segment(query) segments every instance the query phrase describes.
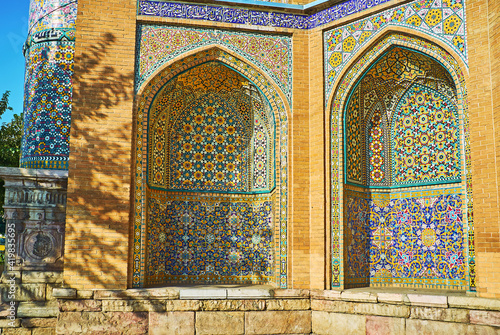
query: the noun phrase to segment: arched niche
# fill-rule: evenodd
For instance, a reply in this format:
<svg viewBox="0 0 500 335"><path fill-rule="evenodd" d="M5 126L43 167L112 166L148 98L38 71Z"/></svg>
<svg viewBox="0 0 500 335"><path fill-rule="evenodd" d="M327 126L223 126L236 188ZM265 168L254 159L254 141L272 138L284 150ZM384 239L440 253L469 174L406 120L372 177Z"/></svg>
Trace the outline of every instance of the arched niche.
<svg viewBox="0 0 500 335"><path fill-rule="evenodd" d="M188 57L164 69L142 89L138 100L137 169L136 181L135 234L138 238L134 242L133 287L145 287L184 284L274 284L282 287L286 285L286 211L281 210L287 199L286 149L287 135L287 110L277 91L256 71L245 71L244 63L220 50L210 49Z"/></svg>
<svg viewBox="0 0 500 335"><path fill-rule="evenodd" d="M449 72L440 62L420 52L399 46L393 46L377 57L355 82L348 95L343 112L344 141L343 145L344 159L343 204L344 238L344 271L346 287L379 286L396 286L453 289L462 290L468 288L468 227L464 224L465 202L464 186L465 181L462 164L464 155L462 139L463 127L459 116L457 87Z"/></svg>

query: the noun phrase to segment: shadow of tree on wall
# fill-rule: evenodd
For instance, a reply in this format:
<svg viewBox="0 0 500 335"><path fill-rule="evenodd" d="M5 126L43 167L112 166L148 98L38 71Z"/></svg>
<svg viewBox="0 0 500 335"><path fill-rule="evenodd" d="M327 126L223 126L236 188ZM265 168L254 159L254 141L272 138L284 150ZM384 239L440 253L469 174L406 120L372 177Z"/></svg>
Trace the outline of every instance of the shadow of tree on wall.
<svg viewBox="0 0 500 335"><path fill-rule="evenodd" d="M118 55L111 55L118 41L113 34L106 34L89 49L76 56L75 65L71 138L66 232L65 279L71 278L70 285L76 284L72 277L79 279L80 283L89 288L125 288L131 284L129 262L132 258L134 195L132 182L135 169L133 162L135 127L137 120L133 112L134 86L134 71L124 73L120 70L121 64L114 58ZM130 69L130 64L124 62L123 68ZM112 56L110 63L119 64L115 66L106 65ZM264 265L264 259L255 261Z"/></svg>
<svg viewBox="0 0 500 335"><path fill-rule="evenodd" d="M126 73L106 64L113 57L120 57L113 53L113 45L117 44L115 35L107 33L91 47L75 57L75 73L73 77L73 105L70 149L65 258L65 275L78 277L87 281L86 285L94 287L117 287L124 288L127 284L127 264L129 252L130 200L132 196L129 186L131 182L131 166L133 123L132 108L134 76L133 71ZM128 107L119 106L125 103Z"/></svg>

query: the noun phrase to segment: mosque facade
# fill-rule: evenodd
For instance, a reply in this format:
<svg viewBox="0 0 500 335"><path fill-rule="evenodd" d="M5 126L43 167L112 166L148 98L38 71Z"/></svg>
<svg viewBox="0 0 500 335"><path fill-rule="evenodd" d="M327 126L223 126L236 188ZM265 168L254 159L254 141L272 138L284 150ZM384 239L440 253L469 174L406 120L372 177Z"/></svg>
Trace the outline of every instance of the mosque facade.
<svg viewBox="0 0 500 335"><path fill-rule="evenodd" d="M435 0L261 1L114 1L30 0L29 35L23 49L26 61L24 127L19 171L3 172L7 187L20 191L19 181L24 179L24 194L42 192L42 201L30 207L19 197L6 204L7 219L15 220L18 239L14 272L52 272L57 279L55 298L70 299L90 290L104 306L103 292L149 292L140 299L151 299L151 292L179 287L223 287L227 300L233 287L264 288L294 300L307 291L309 302L309 326L295 333L327 333L344 322L337 315L354 317L351 312L320 309L313 301L314 293L319 300L367 301L347 298L350 294L368 294L381 303L385 294L406 294L401 304L413 305L415 296L424 296L427 308L470 308L452 303L449 296L479 297L491 302L481 323L487 331L498 331L498 303L500 284L499 152L500 86L499 39L500 7L496 1ZM368 334L369 314L402 319L407 331L425 332L432 328L407 322L408 316L362 312ZM71 333L64 309L59 303L58 333ZM197 333L203 333L203 317L190 308ZM475 327L477 315L468 310L468 319L454 326ZM244 333L252 333L252 317L244 314ZM217 299L195 294L193 300ZM446 303L435 303L432 297L447 298ZM24 210L26 219L10 216ZM322 318L328 319L331 327L322 328ZM34 206L41 213L41 219L34 219ZM149 309L149 327L156 327Z"/></svg>

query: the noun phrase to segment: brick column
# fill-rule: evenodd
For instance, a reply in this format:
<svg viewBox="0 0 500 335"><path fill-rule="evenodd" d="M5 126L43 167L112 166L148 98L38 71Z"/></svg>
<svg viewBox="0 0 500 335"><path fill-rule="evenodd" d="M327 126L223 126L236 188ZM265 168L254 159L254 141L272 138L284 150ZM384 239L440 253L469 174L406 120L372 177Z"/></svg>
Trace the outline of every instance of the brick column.
<svg viewBox="0 0 500 335"><path fill-rule="evenodd" d="M290 224L291 234L289 235L291 267L290 275L292 280L291 284L292 288L309 288L310 282L310 205L309 128L309 37L307 32L296 32L293 36L293 114L291 124L291 138L290 155L291 159L290 194L290 206L291 220Z"/></svg>
<svg viewBox="0 0 500 335"><path fill-rule="evenodd" d="M327 236L329 236L329 230L325 220L326 211L325 204L325 188L326 184L325 173L325 158L330 152L326 150L325 143L325 122L327 121L324 109L323 52L323 35L321 29L310 33L309 46L309 61L310 66L309 85L310 89L309 93L310 105L309 114L310 140L309 144L310 148L310 172L311 194L311 215L310 220L311 242L311 289L322 289L329 288L326 283L326 279L328 276L325 272L329 258L325 243Z"/></svg>
<svg viewBox="0 0 500 335"><path fill-rule="evenodd" d="M500 298L500 207L499 203L500 161L500 71L499 64L500 50L499 33L500 25L498 0L473 0L466 3L467 13L469 64L469 74L468 83L473 183L475 237L477 282L477 289L480 296Z"/></svg>
<svg viewBox="0 0 500 335"><path fill-rule="evenodd" d="M79 0L76 37L74 88L69 171L65 253L67 261L64 271L64 282L74 288L126 288L128 271L131 186L131 172L133 120L133 99L136 16L136 1L99 1Z"/></svg>

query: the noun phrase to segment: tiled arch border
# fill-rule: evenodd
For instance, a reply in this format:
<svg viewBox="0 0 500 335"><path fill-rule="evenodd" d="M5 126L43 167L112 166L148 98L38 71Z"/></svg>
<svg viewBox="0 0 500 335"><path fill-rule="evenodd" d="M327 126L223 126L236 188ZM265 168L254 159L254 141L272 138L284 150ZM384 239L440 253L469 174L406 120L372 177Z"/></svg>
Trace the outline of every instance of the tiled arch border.
<svg viewBox="0 0 500 335"><path fill-rule="evenodd" d="M351 90L367 68L381 55L393 46L401 46L422 53L439 61L450 73L457 88L460 128L464 149L462 157L465 179L465 205L468 235L469 290L475 291L476 287L474 236L472 186L469 120L467 100L467 90L464 72L467 72L467 67L454 52L438 41L422 33L408 30L389 27L379 33L372 43L359 50L356 56L350 62L346 64L328 96L326 110L329 114L329 128L325 130L330 139L330 154L327 158L330 168L330 222L331 240L330 244L331 254L331 288L343 288L344 279L343 262L343 236L344 232L342 212L343 194L343 182L342 178L343 168L343 136L342 129L344 105Z"/></svg>
<svg viewBox="0 0 500 335"><path fill-rule="evenodd" d="M259 89L269 102L275 118L278 132L276 150L278 161L279 177L276 181L276 189L279 207L275 212L279 219L274 222L279 222L279 250L276 250L277 266L279 270L276 274L276 285L281 288L286 288L288 283L288 247L287 243L288 237L288 145L288 121L291 114L291 109L283 92L259 69L241 56L227 50L219 45L209 45L181 55L165 64L154 73L149 81L140 87L135 98L134 112L137 120L133 169L135 170L132 193L134 198L132 244L130 268L131 276L131 286L135 288L144 286L146 239L146 197L147 141L146 142L148 112L152 102L159 91L168 81L180 74L194 67L207 62L216 61L221 63L247 78Z"/></svg>

